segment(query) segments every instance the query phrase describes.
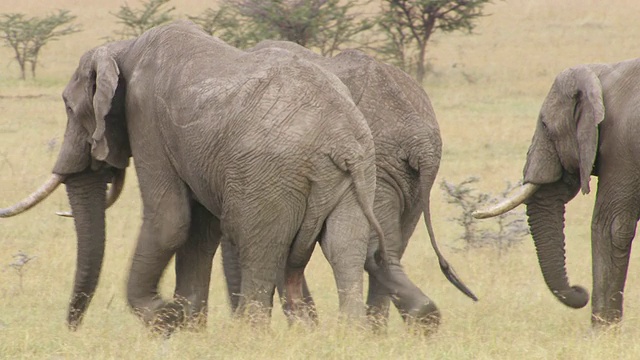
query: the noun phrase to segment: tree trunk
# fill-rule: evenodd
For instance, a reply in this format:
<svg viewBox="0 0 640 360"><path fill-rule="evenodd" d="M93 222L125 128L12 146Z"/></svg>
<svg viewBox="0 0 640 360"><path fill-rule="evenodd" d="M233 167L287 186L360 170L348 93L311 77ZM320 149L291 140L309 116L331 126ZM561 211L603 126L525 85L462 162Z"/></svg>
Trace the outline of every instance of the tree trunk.
<svg viewBox="0 0 640 360"><path fill-rule="evenodd" d="M426 64L425 66L426 58L426 42L422 44L420 44L420 49L417 61L416 80L417 78L418 83L422 86L426 73Z"/></svg>

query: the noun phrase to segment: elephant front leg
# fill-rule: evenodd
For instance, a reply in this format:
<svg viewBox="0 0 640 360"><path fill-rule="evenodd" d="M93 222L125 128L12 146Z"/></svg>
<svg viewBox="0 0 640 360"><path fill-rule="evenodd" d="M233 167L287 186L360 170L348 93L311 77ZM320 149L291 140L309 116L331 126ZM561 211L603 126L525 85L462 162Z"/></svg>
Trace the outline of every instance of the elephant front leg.
<svg viewBox="0 0 640 360"><path fill-rule="evenodd" d="M207 316L207 306L213 259L220 241L221 234L219 220L212 215L208 210L198 203L193 202L191 213L191 225L188 239L184 245L177 250L175 263L176 279L176 286L174 294L174 301L183 307L186 317L187 327L196 330L201 330L206 326Z"/></svg>
<svg viewBox="0 0 640 360"><path fill-rule="evenodd" d="M177 190L168 189L148 194L149 188L140 187L143 195L144 213L143 222L136 248L131 265L127 287L127 295L129 304L138 316L155 330L164 333L169 333L179 326L184 320L184 311L180 303L167 303L160 296L158 290L158 284L165 268L178 248L182 246L188 238L190 226L190 212L189 197L187 191L182 187Z"/></svg>
<svg viewBox="0 0 640 360"><path fill-rule="evenodd" d="M621 320L623 312L623 298L632 241L635 235L638 218L638 202L631 196L620 196L614 201L604 200L600 190L595 206L592 227L593 288L592 297L592 326L601 327L616 324Z"/></svg>

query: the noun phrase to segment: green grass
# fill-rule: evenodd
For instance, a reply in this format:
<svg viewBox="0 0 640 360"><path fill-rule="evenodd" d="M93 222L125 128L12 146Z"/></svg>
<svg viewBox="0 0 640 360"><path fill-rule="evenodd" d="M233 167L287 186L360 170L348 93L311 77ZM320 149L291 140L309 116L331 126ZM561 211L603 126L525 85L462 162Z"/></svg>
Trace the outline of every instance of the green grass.
<svg viewBox="0 0 640 360"><path fill-rule="evenodd" d="M424 339L407 334L397 313L393 312L387 336L377 336L336 325L337 296L330 268L318 251L306 272L319 308L321 323L317 330L289 329L279 308L274 309L270 332L259 332L230 320L219 257L215 260L210 297L212 303L205 333L180 332L167 341L151 336L128 309L125 298L126 273L140 223L140 201L135 176L130 171L122 198L108 213L106 257L98 291L79 331L70 334L64 323L75 268L75 237L72 221L54 216L55 211L69 207L63 190L58 190L43 204L18 217L0 220L0 359L28 358L49 359L182 359L187 358L256 359L412 358L444 359L637 359L640 355L639 335L640 301L637 253L633 253L627 284L624 320L618 332L594 334L589 327L590 309L570 310L555 300L543 283L531 240L499 257L495 250L483 249L464 253L452 251L462 230L449 220L458 209L446 203L437 185L433 189L432 211L436 234L449 261L481 301L473 303L448 283L441 273L422 224L418 226L403 262L411 278L437 303L443 314L442 328L432 338ZM505 182L519 180L539 107L555 75L565 67L591 62L613 62L637 56L640 27L636 26L640 5L633 0L599 1L510 0L496 2L486 10L491 15L480 20L475 35L439 34L429 49L433 70L425 82L439 121L445 146L438 181L459 182L471 175L480 176L479 191L497 193L503 190ZM57 0L45 2L10 0L0 2L0 12L24 12L38 16L65 7L77 15L85 30L50 44L42 52L38 79L22 82L10 52L0 48L0 207L19 200L48 177L61 142L66 120L60 94L83 52L99 44L118 27L110 13L118 10L118 2ZM576 198L566 209L567 265L571 282L591 288L590 222L594 193ZM36 258L25 266L22 291L17 273L8 266L19 249ZM176 0L177 14L194 14L211 5L210 1ZM169 268L161 285L165 297L172 293L173 269Z"/></svg>

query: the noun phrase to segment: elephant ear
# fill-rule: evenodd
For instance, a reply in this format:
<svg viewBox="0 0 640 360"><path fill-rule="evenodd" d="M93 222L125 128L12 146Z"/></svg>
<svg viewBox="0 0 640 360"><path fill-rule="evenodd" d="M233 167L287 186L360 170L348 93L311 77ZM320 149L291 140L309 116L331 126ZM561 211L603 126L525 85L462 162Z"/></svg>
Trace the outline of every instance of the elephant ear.
<svg viewBox="0 0 640 360"><path fill-rule="evenodd" d="M601 82L593 70L586 66L581 66L571 69L571 73L576 85L575 93L576 103L574 115L576 122L578 150L579 150L579 166L582 192L586 194L590 192L589 184L598 148L598 125L604 120L605 112Z"/></svg>
<svg viewBox="0 0 640 360"><path fill-rule="evenodd" d="M92 138L91 154L95 159L106 162L113 166L121 169L127 167L130 154L130 150L127 136L126 123L124 116L124 82L121 78L119 69L115 59L106 47L99 47L94 53L92 59L92 70L95 74L93 105L96 126Z"/></svg>

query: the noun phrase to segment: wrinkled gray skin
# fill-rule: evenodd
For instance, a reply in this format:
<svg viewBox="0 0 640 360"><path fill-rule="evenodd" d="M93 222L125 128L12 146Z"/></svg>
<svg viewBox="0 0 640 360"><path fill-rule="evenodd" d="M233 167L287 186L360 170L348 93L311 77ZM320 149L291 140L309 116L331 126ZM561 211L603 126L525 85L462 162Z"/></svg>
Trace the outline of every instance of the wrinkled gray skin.
<svg viewBox="0 0 640 360"><path fill-rule="evenodd" d="M585 194L590 191L590 175L598 175L598 187L591 227L593 284L592 299L592 324L596 327L618 323L622 317L623 294L631 247L640 213L640 113L637 108L640 103L640 60L631 60L618 63L581 65L563 71L556 78L542 106L524 170L524 182L542 186L526 201L528 218L544 279L552 293L567 306L579 309L588 303L588 293L583 287L569 285L565 266L564 231L564 205L581 190Z"/></svg>
<svg viewBox="0 0 640 360"><path fill-rule="evenodd" d="M389 304L391 299L406 322L421 325L426 332L434 331L440 321L440 313L434 302L423 293L408 277L399 262L422 213L434 246L435 242L430 216L429 195L438 170L441 156L441 140L438 126L432 106L424 90L406 74L395 67L384 64L357 50L347 50L332 58L323 57L297 44L283 41L264 41L248 51L263 51L270 48L283 48L337 75L348 88L354 101L365 117L373 135L376 149L377 185L375 192L374 212L382 227L386 240L389 263L389 271L376 265L375 256L379 236L371 231L369 247L365 268L369 275L368 313L376 326L384 326L388 318ZM298 272L287 276L284 286L285 293L284 308L289 315L315 318L314 305L302 273ZM239 286L241 282L236 249L229 243L222 243L223 262L232 308L236 309L241 298L236 295L242 293ZM456 276L436 247L443 272L462 291L475 300L477 299ZM301 282L303 287L303 293L296 292Z"/></svg>
<svg viewBox="0 0 640 360"><path fill-rule="evenodd" d="M146 323L169 330L196 315L205 313L212 260L222 234L238 248L241 275L239 312L252 320L269 319L277 275L286 266L303 269L317 239L335 273L341 312L350 317L364 317L362 279L369 237L369 225L377 226L372 210L375 181L374 144L366 122L351 100L347 89L332 75L280 49L268 49L247 54L203 33L191 22L179 22L152 29L135 39L111 43L85 53L63 94L69 118L63 144L53 172L64 176L77 230L78 242L78 263L68 322L72 329L78 326L97 285L104 249L105 188L114 171L124 171L133 156L142 197L143 221L128 279L127 294L129 304ZM174 302L163 301L158 294L158 282L172 255L176 254L177 283Z"/></svg>

